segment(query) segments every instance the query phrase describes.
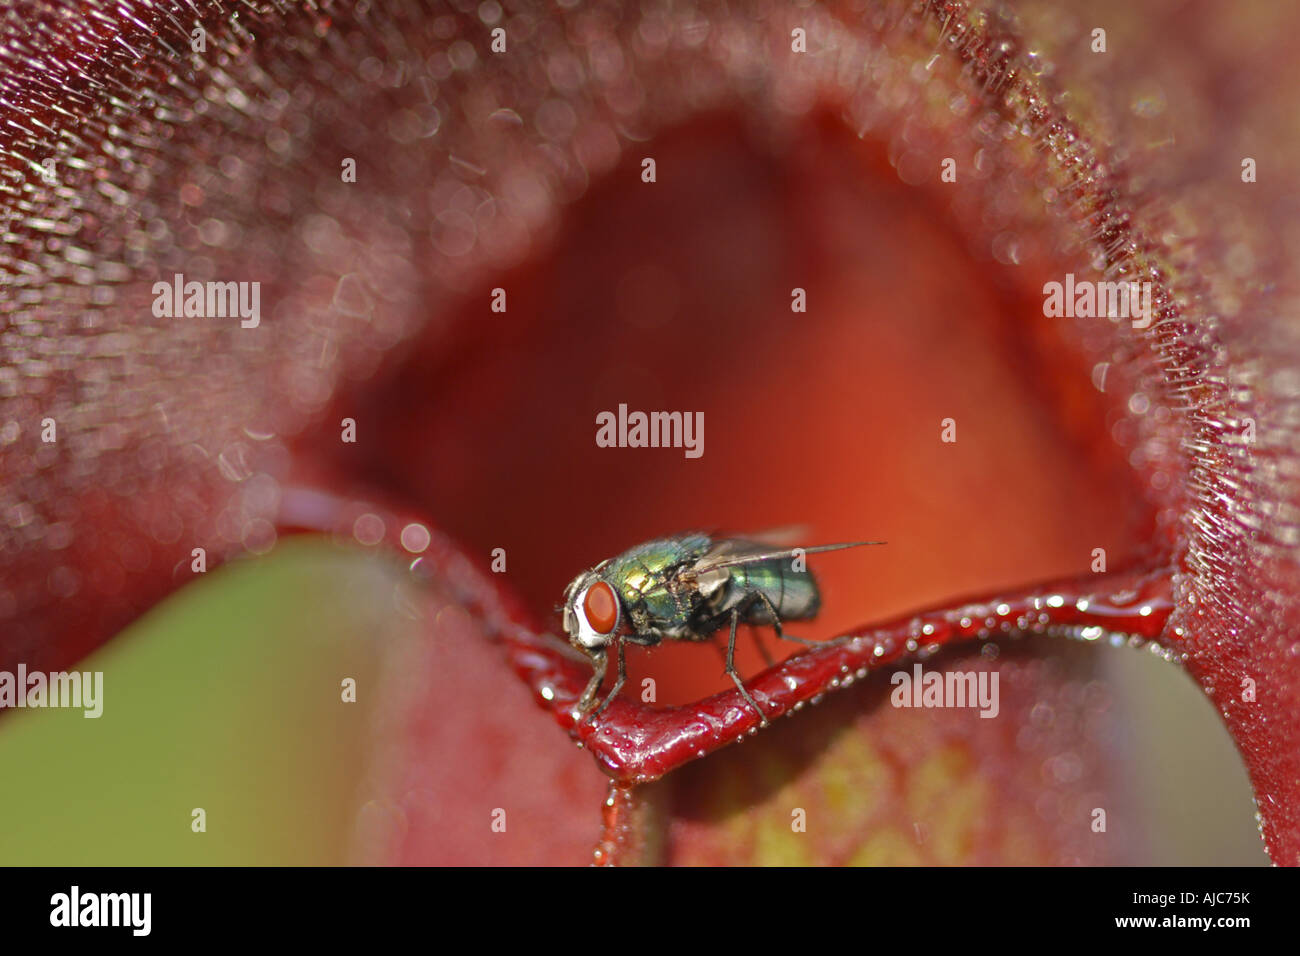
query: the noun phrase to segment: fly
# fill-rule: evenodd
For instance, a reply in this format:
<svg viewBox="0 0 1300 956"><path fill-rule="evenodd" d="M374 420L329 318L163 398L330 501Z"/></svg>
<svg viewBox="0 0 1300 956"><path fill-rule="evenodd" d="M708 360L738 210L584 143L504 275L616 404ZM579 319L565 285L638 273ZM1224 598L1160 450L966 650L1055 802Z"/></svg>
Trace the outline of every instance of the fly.
<svg viewBox="0 0 1300 956"><path fill-rule="evenodd" d="M821 606L816 582L803 560L805 555L885 542L866 541L774 550L770 544L742 538L714 538L702 533L691 533L643 543L577 576L566 589L562 623L571 643L590 658L594 672L582 696L579 710L587 715L605 678L610 645L617 648L618 670L615 685L592 716L606 709L626 680L625 643L653 646L667 640L705 642L724 626L730 625L725 671L766 726L767 718L745 687L733 664L738 624L770 625L778 638L813 645L817 643L783 633L782 621L814 619Z"/></svg>

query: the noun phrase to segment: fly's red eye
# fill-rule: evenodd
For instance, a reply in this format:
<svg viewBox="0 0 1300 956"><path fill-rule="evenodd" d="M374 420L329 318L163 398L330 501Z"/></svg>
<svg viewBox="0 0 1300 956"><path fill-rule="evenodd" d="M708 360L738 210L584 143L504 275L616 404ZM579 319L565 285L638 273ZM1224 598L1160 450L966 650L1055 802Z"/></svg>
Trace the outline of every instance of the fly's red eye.
<svg viewBox="0 0 1300 956"><path fill-rule="evenodd" d="M583 603L584 612L589 624L596 633L607 634L613 630L617 622L619 606L616 596L611 586L605 582L599 580L587 590Z"/></svg>

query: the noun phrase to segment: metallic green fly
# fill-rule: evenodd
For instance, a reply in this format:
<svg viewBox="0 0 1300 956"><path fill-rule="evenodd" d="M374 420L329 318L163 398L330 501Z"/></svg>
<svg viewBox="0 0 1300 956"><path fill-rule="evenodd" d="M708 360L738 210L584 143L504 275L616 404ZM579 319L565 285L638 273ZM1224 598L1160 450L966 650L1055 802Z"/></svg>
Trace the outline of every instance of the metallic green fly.
<svg viewBox="0 0 1300 956"><path fill-rule="evenodd" d="M807 554L885 543L867 541L775 550L768 543L738 538L715 539L699 532L643 543L577 576L566 589L562 623L571 643L590 658L594 672L579 702L583 715L590 711L606 673L608 649L612 643L618 649L617 681L594 714L606 709L626 680L625 643L653 646L666 640L705 641L730 623L725 670L765 725L767 717L749 694L733 665L738 624L770 625L779 638L814 645L818 643L784 634L782 621L813 619L820 609L820 597L815 580L803 560Z"/></svg>

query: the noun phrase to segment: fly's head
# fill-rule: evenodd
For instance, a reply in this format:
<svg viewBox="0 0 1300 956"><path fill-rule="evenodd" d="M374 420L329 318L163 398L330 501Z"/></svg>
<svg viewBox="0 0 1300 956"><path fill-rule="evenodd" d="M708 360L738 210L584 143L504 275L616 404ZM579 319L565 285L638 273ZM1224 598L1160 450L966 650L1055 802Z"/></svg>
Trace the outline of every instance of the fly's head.
<svg viewBox="0 0 1300 956"><path fill-rule="evenodd" d="M624 616L622 603L617 591L611 584L602 578L599 567L575 577L566 590L563 611L563 626L571 643L593 658L602 656L623 624Z"/></svg>

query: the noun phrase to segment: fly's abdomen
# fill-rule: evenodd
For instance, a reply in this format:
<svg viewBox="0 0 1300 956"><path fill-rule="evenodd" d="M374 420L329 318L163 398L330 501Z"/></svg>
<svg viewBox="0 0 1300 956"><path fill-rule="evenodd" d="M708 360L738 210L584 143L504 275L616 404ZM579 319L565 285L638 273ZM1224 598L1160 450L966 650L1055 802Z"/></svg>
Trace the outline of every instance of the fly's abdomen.
<svg viewBox="0 0 1300 956"><path fill-rule="evenodd" d="M760 592L767 597L781 620L806 620L815 617L820 607L820 597L813 575L807 571L794 571L790 559L782 559L733 567L726 606L735 608L745 602L744 621L755 624L772 624L772 616L764 602L745 597L749 593Z"/></svg>

